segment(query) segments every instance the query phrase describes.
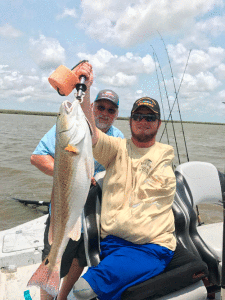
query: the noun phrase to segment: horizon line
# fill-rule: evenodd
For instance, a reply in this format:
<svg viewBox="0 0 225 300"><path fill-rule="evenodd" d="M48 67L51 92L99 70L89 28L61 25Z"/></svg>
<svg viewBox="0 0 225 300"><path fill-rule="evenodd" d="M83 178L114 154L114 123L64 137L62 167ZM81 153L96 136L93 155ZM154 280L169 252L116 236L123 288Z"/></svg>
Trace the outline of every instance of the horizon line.
<svg viewBox="0 0 225 300"><path fill-rule="evenodd" d="M50 112L32 111L19 110L5 109L0 109L0 114L13 114L30 115L46 116L50 116L57 117L58 113L54 112ZM174 123L191 123L202 124L219 125L225 125L225 123L211 122L205 122L193 121L173 120ZM129 120L129 117L118 117L117 120ZM166 122L170 123L173 121L169 120L161 120L162 122Z"/></svg>

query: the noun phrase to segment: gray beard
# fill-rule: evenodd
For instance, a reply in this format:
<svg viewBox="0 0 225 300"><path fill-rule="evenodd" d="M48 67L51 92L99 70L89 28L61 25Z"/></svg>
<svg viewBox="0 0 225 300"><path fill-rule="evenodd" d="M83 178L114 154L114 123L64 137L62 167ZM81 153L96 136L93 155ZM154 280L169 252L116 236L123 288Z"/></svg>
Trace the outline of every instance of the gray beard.
<svg viewBox="0 0 225 300"><path fill-rule="evenodd" d="M99 130L106 130L107 131L110 127L112 125L108 126L110 125L103 123L101 123L95 120L96 126Z"/></svg>

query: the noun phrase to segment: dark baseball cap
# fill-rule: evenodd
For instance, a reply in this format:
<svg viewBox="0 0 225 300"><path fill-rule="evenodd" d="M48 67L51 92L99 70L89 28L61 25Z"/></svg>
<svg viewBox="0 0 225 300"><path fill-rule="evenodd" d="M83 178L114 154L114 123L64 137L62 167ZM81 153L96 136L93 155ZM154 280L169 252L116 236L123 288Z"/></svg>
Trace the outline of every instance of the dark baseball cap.
<svg viewBox="0 0 225 300"><path fill-rule="evenodd" d="M100 100L104 100L102 99L108 100L112 102L113 102L113 105L114 103L116 107L119 107L119 98L117 94L114 91L106 89L104 90L102 90L98 93L96 98L94 102Z"/></svg>
<svg viewBox="0 0 225 300"><path fill-rule="evenodd" d="M132 109L131 114L135 112L136 109L137 111L137 108L141 106L145 106L151 109L154 113L159 115L159 119L160 117L160 108L158 102L156 100L149 97L143 97L139 99L135 101L135 102Z"/></svg>

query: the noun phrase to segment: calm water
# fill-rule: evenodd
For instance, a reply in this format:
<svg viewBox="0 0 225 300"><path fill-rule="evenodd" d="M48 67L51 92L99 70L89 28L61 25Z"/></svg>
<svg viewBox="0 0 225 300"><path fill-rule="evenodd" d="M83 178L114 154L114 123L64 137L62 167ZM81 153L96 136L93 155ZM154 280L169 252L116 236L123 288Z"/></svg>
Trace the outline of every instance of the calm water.
<svg viewBox="0 0 225 300"><path fill-rule="evenodd" d="M12 199L14 198L29 200L38 200L49 201L52 187L52 178L42 173L30 164L30 156L41 138L55 123L56 117L20 115L12 115L0 114L0 181L0 230L7 229L43 215L44 208L35 208L31 206L26 206ZM220 171L224 172L225 168L225 140L224 136L225 130L225 126L219 125L184 124L185 137L190 161L198 160L213 163ZM214 222L222 220L222 208L218 205L205 205L200 207L200 211L202 218L205 222ZM182 132L180 124L174 123L181 164L187 161L186 152L184 145ZM124 134L129 139L130 133L128 121L124 121L118 120L115 124ZM175 140L172 133L171 123L168 127L170 144L175 146ZM161 141L167 144L167 138L165 133ZM175 149L176 156L175 165L179 164L177 152ZM161 137L163 125L162 125L157 140Z"/></svg>

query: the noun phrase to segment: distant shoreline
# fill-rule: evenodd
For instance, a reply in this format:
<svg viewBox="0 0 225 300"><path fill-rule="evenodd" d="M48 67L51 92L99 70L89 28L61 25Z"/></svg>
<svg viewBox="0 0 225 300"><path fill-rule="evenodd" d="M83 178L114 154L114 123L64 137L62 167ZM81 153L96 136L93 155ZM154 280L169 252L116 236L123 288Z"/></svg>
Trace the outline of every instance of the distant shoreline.
<svg viewBox="0 0 225 300"><path fill-rule="evenodd" d="M32 111L16 110L0 109L0 114L12 114L29 115L47 116L51 116L56 117L58 113L52 112L40 112ZM203 124L216 125L225 125L225 123L207 122L188 121L183 121L183 123ZM129 117L118 117L118 120L129 120ZM181 121L175 121L175 120L172 122L177 123L181 123ZM168 123L171 123L171 121L168 121ZM162 122L165 122L163 119Z"/></svg>

